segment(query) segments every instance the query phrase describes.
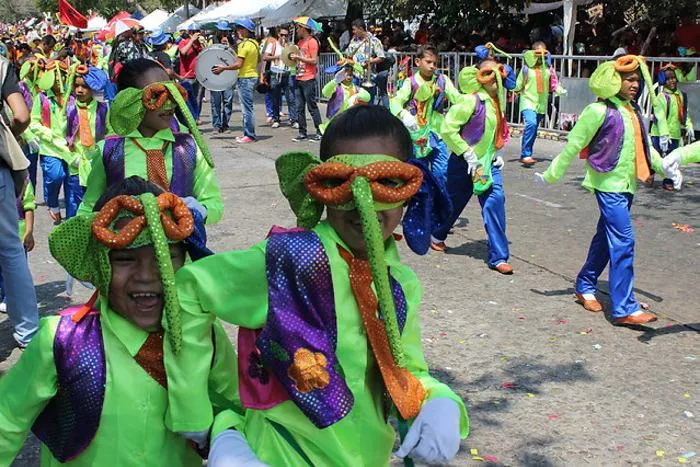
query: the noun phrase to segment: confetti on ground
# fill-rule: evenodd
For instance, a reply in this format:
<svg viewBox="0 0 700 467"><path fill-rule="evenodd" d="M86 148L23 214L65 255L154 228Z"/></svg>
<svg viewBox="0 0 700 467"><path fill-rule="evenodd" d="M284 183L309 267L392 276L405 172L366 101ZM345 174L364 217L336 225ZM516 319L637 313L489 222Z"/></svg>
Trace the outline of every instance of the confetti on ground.
<svg viewBox="0 0 700 467"><path fill-rule="evenodd" d="M568 324L568 321L564 319L560 319L556 321L556 324L561 325Z"/></svg>
<svg viewBox="0 0 700 467"><path fill-rule="evenodd" d="M684 393L683 396L685 398L689 398L691 397L689 393Z"/></svg>
<svg viewBox="0 0 700 467"><path fill-rule="evenodd" d="M592 328L588 328L583 331L580 332L581 335L587 335L592 333L593 329Z"/></svg>
<svg viewBox="0 0 700 467"><path fill-rule="evenodd" d="M692 458L696 456L696 452L690 451L686 453L681 456L687 459L688 459Z"/></svg>
<svg viewBox="0 0 700 467"><path fill-rule="evenodd" d="M533 398L536 397L535 394L531 393L527 393L527 397L529 398Z"/></svg>
<svg viewBox="0 0 700 467"><path fill-rule="evenodd" d="M523 316L520 316L519 315L518 320L524 320L527 319Z"/></svg>
<svg viewBox="0 0 700 467"><path fill-rule="evenodd" d="M470 453L473 457L474 456L478 455L478 449L474 448L472 448L470 449Z"/></svg>
<svg viewBox="0 0 700 467"><path fill-rule="evenodd" d="M661 450L657 450L656 452L656 456L659 457L663 458L665 453L665 451Z"/></svg>
<svg viewBox="0 0 700 467"><path fill-rule="evenodd" d="M616 451L619 452L625 451L624 450L624 445L617 445L616 447Z"/></svg>
<svg viewBox="0 0 700 467"><path fill-rule="evenodd" d="M548 414L548 418L551 420L554 420L559 418L559 415L553 414L549 415Z"/></svg>
<svg viewBox="0 0 700 467"><path fill-rule="evenodd" d="M438 335L445 337L443 336L447 336L447 333L445 332L440 332L440 334Z"/></svg>
<svg viewBox="0 0 700 467"><path fill-rule="evenodd" d="M684 415L688 418L693 418L694 416L694 414L692 412L688 411L684 411Z"/></svg>
<svg viewBox="0 0 700 467"><path fill-rule="evenodd" d="M510 382L506 382L502 383L501 387L505 389L514 389L515 386L514 383Z"/></svg>
<svg viewBox="0 0 700 467"><path fill-rule="evenodd" d="M483 456L483 459L490 462L497 462L497 458L494 456Z"/></svg>
<svg viewBox="0 0 700 467"><path fill-rule="evenodd" d="M688 356L684 357L686 360L691 361L695 361L696 359L696 357L691 355L692 356Z"/></svg>
<svg viewBox="0 0 700 467"><path fill-rule="evenodd" d="M602 347L600 344L593 344L592 346L595 350L599 350L603 348Z"/></svg>
<svg viewBox="0 0 700 467"><path fill-rule="evenodd" d="M695 231L695 229L687 224L673 223L672 225L675 229L680 231L684 233L691 233Z"/></svg>

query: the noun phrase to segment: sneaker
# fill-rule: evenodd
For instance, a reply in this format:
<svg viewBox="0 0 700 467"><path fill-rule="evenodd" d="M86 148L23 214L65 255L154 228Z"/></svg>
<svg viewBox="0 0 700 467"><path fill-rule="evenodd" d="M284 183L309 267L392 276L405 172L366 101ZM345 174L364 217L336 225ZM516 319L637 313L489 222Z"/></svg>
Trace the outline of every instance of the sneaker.
<svg viewBox="0 0 700 467"><path fill-rule="evenodd" d="M7 313L7 306L6 302L0 302L0 313Z"/></svg>
<svg viewBox="0 0 700 467"><path fill-rule="evenodd" d="M269 116L266 119L266 123L268 123L268 124L273 122L273 117Z"/></svg>
<svg viewBox="0 0 700 467"><path fill-rule="evenodd" d="M270 126L273 128L279 128L280 124L280 123L276 121L277 122L275 122Z"/></svg>
<svg viewBox="0 0 700 467"><path fill-rule="evenodd" d="M236 142L240 144L246 144L255 142L255 139L251 138L247 136L242 136L244 137L240 137L236 138Z"/></svg>
<svg viewBox="0 0 700 467"><path fill-rule="evenodd" d="M309 141L316 142L320 142L322 138L322 136L318 133L314 135L309 137Z"/></svg>
<svg viewBox="0 0 700 467"><path fill-rule="evenodd" d="M223 127L219 127L217 128L216 129L219 134L220 134L225 132L225 128Z"/></svg>
<svg viewBox="0 0 700 467"><path fill-rule="evenodd" d="M291 140L295 142L300 142L305 141L308 139L307 135L302 135L300 134L298 135Z"/></svg>
<svg viewBox="0 0 700 467"><path fill-rule="evenodd" d="M298 129L299 127L299 126L298 122L291 122L290 126L294 129Z"/></svg>

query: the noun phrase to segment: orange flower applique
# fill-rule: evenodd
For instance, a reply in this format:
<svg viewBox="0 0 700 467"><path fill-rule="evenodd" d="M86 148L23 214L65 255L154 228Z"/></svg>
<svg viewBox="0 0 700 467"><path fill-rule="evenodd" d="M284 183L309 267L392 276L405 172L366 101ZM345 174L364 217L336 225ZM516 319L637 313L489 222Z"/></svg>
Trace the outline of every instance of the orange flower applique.
<svg viewBox="0 0 700 467"><path fill-rule="evenodd" d="M298 348L294 355L294 363L288 368L288 375L295 383L299 392L303 393L307 393L315 389L323 389L330 383L330 377L328 373L325 369L327 364L327 359L324 354L319 352L315 353L305 348Z"/></svg>

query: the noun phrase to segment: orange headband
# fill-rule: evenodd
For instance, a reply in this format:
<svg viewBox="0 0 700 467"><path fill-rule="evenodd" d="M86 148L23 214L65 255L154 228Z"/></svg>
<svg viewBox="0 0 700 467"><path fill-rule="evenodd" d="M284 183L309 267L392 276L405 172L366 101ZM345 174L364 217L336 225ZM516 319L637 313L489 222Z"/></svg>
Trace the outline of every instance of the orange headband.
<svg viewBox="0 0 700 467"><path fill-rule="evenodd" d="M145 88L143 94L142 101L145 108L149 110L155 110L161 108L169 98L169 91L162 83L155 83ZM175 85L185 101L187 100L188 94L186 90L179 84L175 84Z"/></svg>

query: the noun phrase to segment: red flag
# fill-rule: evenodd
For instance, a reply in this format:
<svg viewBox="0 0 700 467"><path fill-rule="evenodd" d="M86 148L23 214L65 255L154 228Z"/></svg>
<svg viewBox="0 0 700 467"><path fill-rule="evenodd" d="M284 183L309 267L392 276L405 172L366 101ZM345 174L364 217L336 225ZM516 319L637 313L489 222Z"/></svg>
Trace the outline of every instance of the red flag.
<svg viewBox="0 0 700 467"><path fill-rule="evenodd" d="M59 16L60 21L64 24L70 25L79 28L87 28L88 24L88 19L79 12L66 0L58 0Z"/></svg>

